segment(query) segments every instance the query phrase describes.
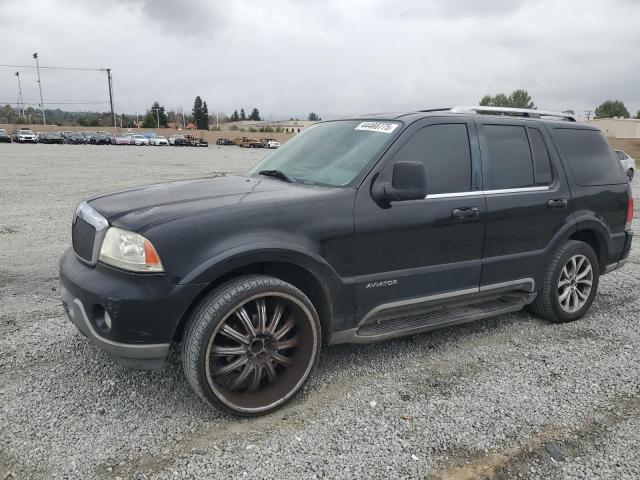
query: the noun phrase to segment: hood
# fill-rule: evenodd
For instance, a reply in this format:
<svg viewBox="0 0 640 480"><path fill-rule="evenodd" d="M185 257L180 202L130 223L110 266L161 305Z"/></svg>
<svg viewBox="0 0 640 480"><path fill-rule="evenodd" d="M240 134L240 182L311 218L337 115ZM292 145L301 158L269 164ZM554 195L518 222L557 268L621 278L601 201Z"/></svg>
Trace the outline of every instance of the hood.
<svg viewBox="0 0 640 480"><path fill-rule="evenodd" d="M294 184L268 178L237 176L219 176L200 179L167 183L138 188L93 198L86 202L107 219L111 225L130 230L137 231L151 224L191 215L214 209L246 208L259 201L262 206L266 203L297 203L307 200L312 201L319 197L336 195L341 189Z"/></svg>

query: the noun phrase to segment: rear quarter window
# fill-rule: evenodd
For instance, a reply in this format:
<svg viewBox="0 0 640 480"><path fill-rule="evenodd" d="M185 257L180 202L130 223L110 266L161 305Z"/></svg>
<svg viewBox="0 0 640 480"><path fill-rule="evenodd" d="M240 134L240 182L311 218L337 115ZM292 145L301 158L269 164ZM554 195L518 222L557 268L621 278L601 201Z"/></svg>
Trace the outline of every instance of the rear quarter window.
<svg viewBox="0 0 640 480"><path fill-rule="evenodd" d="M561 157L568 165L577 184L581 186L593 186L626 183L627 179L612 149L601 132L597 130L583 129L555 128L553 132L555 141Z"/></svg>

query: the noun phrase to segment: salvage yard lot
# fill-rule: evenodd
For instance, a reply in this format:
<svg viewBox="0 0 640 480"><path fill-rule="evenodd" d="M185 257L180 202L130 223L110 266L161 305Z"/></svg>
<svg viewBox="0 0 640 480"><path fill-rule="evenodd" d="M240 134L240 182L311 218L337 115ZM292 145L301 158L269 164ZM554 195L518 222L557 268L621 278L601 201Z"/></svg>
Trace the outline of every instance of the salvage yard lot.
<svg viewBox="0 0 640 480"><path fill-rule="evenodd" d="M243 478L443 478L460 479L483 478L640 478L640 255L636 246L624 268L604 277L591 311L582 321L556 326L522 312L408 338L371 345L342 345L324 349L319 366L300 395L285 408L261 419L242 420L223 416L196 397L183 378L179 356L174 352L161 372L141 372L122 369L78 333L64 314L57 292L57 260L70 243L70 221L75 206L88 196L144 184L244 171L269 152L260 150L213 146L206 149L0 144L0 478Z"/></svg>

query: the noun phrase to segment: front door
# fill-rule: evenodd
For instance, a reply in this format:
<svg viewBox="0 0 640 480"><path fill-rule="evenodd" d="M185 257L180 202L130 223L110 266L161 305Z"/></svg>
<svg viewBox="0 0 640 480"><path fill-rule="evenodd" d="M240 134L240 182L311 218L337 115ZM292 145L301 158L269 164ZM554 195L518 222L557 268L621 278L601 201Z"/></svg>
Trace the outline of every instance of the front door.
<svg viewBox="0 0 640 480"><path fill-rule="evenodd" d="M357 260L355 281L356 299L356 320L360 325L374 320L378 311L385 311L392 316L395 308L399 311L413 305L419 306L432 300L474 293L479 287L486 206L480 187L480 158L475 126L471 119L427 118L410 126L395 143L358 190L355 203L355 243ZM390 181L395 161L420 161L425 165L428 195L425 199L393 202L389 205L380 205L371 197L371 185L377 181Z"/></svg>

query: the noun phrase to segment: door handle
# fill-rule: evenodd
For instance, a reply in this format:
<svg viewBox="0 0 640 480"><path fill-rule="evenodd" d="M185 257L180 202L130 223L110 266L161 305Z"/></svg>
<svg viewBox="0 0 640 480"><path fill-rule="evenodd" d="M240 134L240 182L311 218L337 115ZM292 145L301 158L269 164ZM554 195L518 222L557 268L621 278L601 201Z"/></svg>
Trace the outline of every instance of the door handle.
<svg viewBox="0 0 640 480"><path fill-rule="evenodd" d="M474 220L480 217L480 213L478 207L462 207L458 208L454 208L451 212L451 217L456 219L463 220Z"/></svg>
<svg viewBox="0 0 640 480"><path fill-rule="evenodd" d="M552 209L565 208L568 206L568 202L566 198L562 198L558 199L554 199L548 200L547 204L547 208Z"/></svg>

